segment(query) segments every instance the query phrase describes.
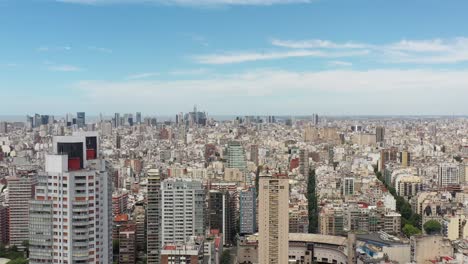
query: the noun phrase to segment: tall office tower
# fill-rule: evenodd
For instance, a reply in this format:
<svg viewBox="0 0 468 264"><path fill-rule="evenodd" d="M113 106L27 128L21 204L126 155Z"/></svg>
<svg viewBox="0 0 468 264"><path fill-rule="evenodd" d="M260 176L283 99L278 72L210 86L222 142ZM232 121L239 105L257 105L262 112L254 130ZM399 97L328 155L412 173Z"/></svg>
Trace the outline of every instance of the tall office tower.
<svg viewBox="0 0 468 264"><path fill-rule="evenodd" d="M239 204L240 208L239 207L240 219L240 234L253 234L257 232L256 223L257 209L256 198L256 191L255 187L249 187L248 189L240 192Z"/></svg>
<svg viewBox="0 0 468 264"><path fill-rule="evenodd" d="M308 150L304 149L301 149L299 153L299 171L302 175L306 177L308 176L309 168L309 155Z"/></svg>
<svg viewBox="0 0 468 264"><path fill-rule="evenodd" d="M29 211L29 201L34 197L34 190L37 180L36 175L28 176L17 176L14 171L12 176L7 177L9 196L8 200L9 206L9 237L10 245L13 246L22 247L23 242L29 240L29 217L28 219Z"/></svg>
<svg viewBox="0 0 468 264"><path fill-rule="evenodd" d="M376 129L376 141L379 142L384 142L385 136L385 128L381 126L378 126Z"/></svg>
<svg viewBox="0 0 468 264"><path fill-rule="evenodd" d="M228 143L227 152L227 168L237 168L241 170L241 171L245 171L247 167L246 162L246 158L244 150L240 142L236 141L231 141Z"/></svg>
<svg viewBox="0 0 468 264"><path fill-rule="evenodd" d="M120 126L121 125L120 121L121 121L120 115L119 113L115 113L114 116L114 127L116 128Z"/></svg>
<svg viewBox="0 0 468 264"><path fill-rule="evenodd" d="M289 180L287 175L276 175L272 176L261 176L259 182L259 238L259 251L258 255L260 264L281 264L288 263L289 235L289 217L287 212L289 211Z"/></svg>
<svg viewBox="0 0 468 264"><path fill-rule="evenodd" d="M147 198L147 261L148 264L155 264L160 263L161 237L161 205L164 205L161 202L161 177L158 169L151 169L147 171L148 184L147 187L148 191Z"/></svg>
<svg viewBox="0 0 468 264"><path fill-rule="evenodd" d="M163 181L161 185L161 205L162 210L161 229L162 229L161 236L162 246L169 244L185 243L190 236L201 236L205 234L204 229L204 220L205 192L201 182L197 180L170 178Z"/></svg>
<svg viewBox="0 0 468 264"><path fill-rule="evenodd" d="M136 121L135 119L136 124L140 124L142 123L142 119L141 112L136 112Z"/></svg>
<svg viewBox="0 0 468 264"><path fill-rule="evenodd" d="M231 198L229 192L225 191L214 190L210 190L209 194L208 203L208 222L210 230L217 230L222 233L223 241L223 245L233 245L235 242L235 215L231 207Z"/></svg>
<svg viewBox="0 0 468 264"><path fill-rule="evenodd" d="M32 116L27 115L26 118L26 120L25 127L27 131L31 131L34 126L34 120Z"/></svg>
<svg viewBox="0 0 468 264"><path fill-rule="evenodd" d="M259 164L259 152L258 145L251 145L250 160L250 161L254 162L257 167Z"/></svg>
<svg viewBox="0 0 468 264"><path fill-rule="evenodd" d="M85 119L85 112L77 112L76 125L77 123L78 128L82 128L85 127L86 122Z"/></svg>
<svg viewBox="0 0 468 264"><path fill-rule="evenodd" d="M312 119L312 123L313 121L314 126L318 126L319 122L319 115L317 114L313 114Z"/></svg>
<svg viewBox="0 0 468 264"><path fill-rule="evenodd" d="M41 115L40 115L36 113L34 116L34 127L38 127L42 124Z"/></svg>
<svg viewBox="0 0 468 264"><path fill-rule="evenodd" d="M55 154L45 155L45 171L39 175L35 195L35 199L30 202L29 245L30 243L30 264L55 263L112 263L112 250L111 181L107 174L105 161L99 157L99 140L97 132L88 132L86 133L76 133L72 136L59 136L53 138L53 150Z"/></svg>
<svg viewBox="0 0 468 264"><path fill-rule="evenodd" d="M355 180L353 177L345 177L344 179L343 177L342 192L344 196L352 195L354 194Z"/></svg>
<svg viewBox="0 0 468 264"><path fill-rule="evenodd" d="M446 163L442 164L439 164L438 169L438 184L441 186L455 185L460 183L460 167L458 164L454 163Z"/></svg>
<svg viewBox="0 0 468 264"><path fill-rule="evenodd" d="M146 244L146 212L145 208L143 204L137 203L133 212L133 218L135 223L136 229L136 240L137 250L140 251L144 249Z"/></svg>
<svg viewBox="0 0 468 264"><path fill-rule="evenodd" d="M119 234L118 238L119 244L119 264L136 264L136 229L135 224L127 224L119 228Z"/></svg>
<svg viewBox="0 0 468 264"><path fill-rule="evenodd" d="M7 245L9 242L9 208L0 202L0 244L5 245Z"/></svg>

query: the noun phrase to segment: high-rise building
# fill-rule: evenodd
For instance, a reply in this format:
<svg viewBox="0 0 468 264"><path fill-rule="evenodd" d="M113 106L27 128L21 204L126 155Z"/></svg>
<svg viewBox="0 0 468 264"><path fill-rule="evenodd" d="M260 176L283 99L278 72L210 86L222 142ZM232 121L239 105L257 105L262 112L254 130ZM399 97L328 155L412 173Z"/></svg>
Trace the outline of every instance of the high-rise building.
<svg viewBox="0 0 468 264"><path fill-rule="evenodd" d="M7 245L9 242L9 208L0 202L0 244Z"/></svg>
<svg viewBox="0 0 468 264"><path fill-rule="evenodd" d="M314 126L318 126L319 122L319 115L317 114L313 114L312 119L312 123L313 121Z"/></svg>
<svg viewBox="0 0 468 264"><path fill-rule="evenodd" d="M145 208L143 204L137 203L133 212L133 218L135 223L136 231L136 242L137 250L140 251L144 249L146 244L146 212Z"/></svg>
<svg viewBox="0 0 468 264"><path fill-rule="evenodd" d="M385 136L385 128L381 126L378 126L376 129L376 140L379 144L379 142L384 142Z"/></svg>
<svg viewBox="0 0 468 264"><path fill-rule="evenodd" d="M161 260L160 261L161 237L161 193L161 177L158 169L151 169L147 171L148 184L147 207L147 264L159 264Z"/></svg>
<svg viewBox="0 0 468 264"><path fill-rule="evenodd" d="M438 184L441 186L455 185L460 183L460 167L458 164L454 163L446 163L442 164L439 164L438 169Z"/></svg>
<svg viewBox="0 0 468 264"><path fill-rule="evenodd" d="M255 187L249 187L248 189L240 192L239 204L240 222L240 234L253 234L257 232L257 221L256 216L257 218L256 190Z"/></svg>
<svg viewBox="0 0 468 264"><path fill-rule="evenodd" d="M136 121L135 119L136 124L140 124L142 123L142 119L141 112L136 112Z"/></svg>
<svg viewBox="0 0 468 264"><path fill-rule="evenodd" d="M86 122L85 117L85 112L77 112L76 125L77 123L78 128L82 128L85 127Z"/></svg>
<svg viewBox="0 0 468 264"><path fill-rule="evenodd" d="M136 264L136 228L134 224L128 224L123 226L119 227L119 234L118 238L119 244L119 264Z"/></svg>
<svg viewBox="0 0 468 264"><path fill-rule="evenodd" d="M245 171L247 167L246 164L246 158L244 150L240 142L236 141L231 141L228 143L227 152L227 168L236 168L242 171Z"/></svg>
<svg viewBox="0 0 468 264"><path fill-rule="evenodd" d="M309 155L308 150L304 149L301 149L299 153L299 172L304 176L308 176L309 168Z"/></svg>
<svg viewBox="0 0 468 264"><path fill-rule="evenodd" d="M111 183L107 173L105 161L99 157L99 140L97 132L88 132L86 133L76 133L72 136L61 136L53 138L53 149L55 154L45 156L45 171L39 174L35 195L35 199L30 202L29 244L30 254L29 263L33 264L50 263L112 263L112 246Z"/></svg>
<svg viewBox="0 0 468 264"><path fill-rule="evenodd" d="M259 150L258 145L251 145L250 157L250 161L254 162L257 167L259 164Z"/></svg>
<svg viewBox="0 0 468 264"><path fill-rule="evenodd" d="M121 125L120 120L121 122L120 115L119 113L115 113L114 116L114 121L113 119L114 123L114 127L116 128L120 126Z"/></svg>
<svg viewBox="0 0 468 264"><path fill-rule="evenodd" d="M286 174L285 175L260 176L259 185L259 258L259 264L279 264L288 263L288 259L289 241L288 237L289 233L289 218L288 214L289 206L289 180Z"/></svg>
<svg viewBox="0 0 468 264"><path fill-rule="evenodd" d="M231 198L229 192L226 191L210 190L209 194L208 203L208 222L210 230L218 230L222 235L224 245L233 245L235 242L235 216L233 211L232 213L231 202Z"/></svg>
<svg viewBox="0 0 468 264"><path fill-rule="evenodd" d="M404 151L400 152L400 161L403 167L407 167L411 166L411 157L410 153L406 150L402 150Z"/></svg>
<svg viewBox="0 0 468 264"><path fill-rule="evenodd" d="M161 207L162 211L161 226L161 245L181 243L185 243L189 237L196 236L201 236L205 234L204 229L204 220L205 192L201 182L196 180L188 179L169 178L163 181L161 185ZM149 215L148 222L150 222Z"/></svg>
<svg viewBox="0 0 468 264"><path fill-rule="evenodd" d="M8 202L9 204L9 241L12 246L22 247L23 242L29 240L29 201L34 197L34 188L37 181L36 175L26 176L14 175L7 177L9 196Z"/></svg>
<svg viewBox="0 0 468 264"><path fill-rule="evenodd" d="M347 177L343 178L343 185L342 183L343 191L343 195L345 196L352 195L354 194L355 184L355 179L352 177Z"/></svg>
<svg viewBox="0 0 468 264"><path fill-rule="evenodd" d="M0 122L0 134L4 134L8 133L8 123L6 122Z"/></svg>

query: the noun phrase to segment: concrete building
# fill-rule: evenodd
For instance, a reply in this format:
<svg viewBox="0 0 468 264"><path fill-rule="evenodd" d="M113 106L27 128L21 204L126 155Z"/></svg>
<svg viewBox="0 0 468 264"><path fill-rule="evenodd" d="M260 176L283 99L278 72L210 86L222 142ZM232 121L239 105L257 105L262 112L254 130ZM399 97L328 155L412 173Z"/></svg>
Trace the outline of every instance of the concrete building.
<svg viewBox="0 0 468 264"><path fill-rule="evenodd" d="M458 164L452 163L446 163L442 164L439 164L438 169L438 184L441 186L455 185L460 183L460 167Z"/></svg>
<svg viewBox="0 0 468 264"><path fill-rule="evenodd" d="M29 202L34 196L34 190L37 179L36 175L26 176L11 176L7 177L9 198L8 200L9 206L9 242L11 246L22 247L22 243L29 240Z"/></svg>
<svg viewBox="0 0 468 264"><path fill-rule="evenodd" d="M160 250L162 241L161 238L161 204L161 182L162 178L160 175L159 170L155 169L151 169L147 171L148 186L147 184L148 191L147 198L147 228L147 260L148 264L160 264Z"/></svg>
<svg viewBox="0 0 468 264"><path fill-rule="evenodd" d="M85 117L85 112L77 112L76 125L77 123L78 128L84 128L86 124Z"/></svg>
<svg viewBox="0 0 468 264"><path fill-rule="evenodd" d="M172 245L179 243L185 243L189 237L196 236L200 236L204 235L204 220L205 192L201 182L197 180L170 178L163 181L161 185L161 226L161 246ZM150 222L149 217L147 222Z"/></svg>
<svg viewBox="0 0 468 264"><path fill-rule="evenodd" d="M308 150L304 149L301 149L299 153L299 173L307 177L309 172L309 154Z"/></svg>
<svg viewBox="0 0 468 264"><path fill-rule="evenodd" d="M385 136L385 128L381 126L377 126L379 127L376 127L376 142L380 143L383 142L384 142Z"/></svg>
<svg viewBox="0 0 468 264"><path fill-rule="evenodd" d="M114 192L112 196L112 209L113 215L127 214L128 200L128 192L123 190L119 190L115 192Z"/></svg>
<svg viewBox="0 0 468 264"><path fill-rule="evenodd" d="M345 177L344 179L343 177L343 181L342 188L343 188L342 192L344 196L353 195L355 191L355 179L352 177Z"/></svg>
<svg viewBox="0 0 468 264"><path fill-rule="evenodd" d="M259 264L282 264L288 262L288 243L289 221L288 215L289 201L289 180L286 175L260 176L259 185Z"/></svg>
<svg viewBox="0 0 468 264"><path fill-rule="evenodd" d="M449 239L447 239L442 236L434 236L418 235L410 237L411 257L411 261L420 264L428 264L435 263L432 261L437 261L441 257L453 257L454 250Z"/></svg>
<svg viewBox="0 0 468 264"><path fill-rule="evenodd" d="M0 202L0 244L7 245L9 242L9 208Z"/></svg>
<svg viewBox="0 0 468 264"><path fill-rule="evenodd" d="M133 213L133 219L135 223L136 233L136 242L137 250L140 251L144 249L146 244L146 212L145 207L141 204L136 204Z"/></svg>
<svg viewBox="0 0 468 264"><path fill-rule="evenodd" d="M49 263L112 263L112 247L111 182L108 176L104 160L99 158L99 139L97 133L77 133L73 136L53 137L53 144L54 154L45 156L45 171L39 175L34 199L30 204L30 223L29 227L30 237L30 264Z"/></svg>
<svg viewBox="0 0 468 264"><path fill-rule="evenodd" d="M161 253L161 263L164 264L204 264L204 245L202 237L189 237L186 242L182 243L171 244L167 244L162 248Z"/></svg>
<svg viewBox="0 0 468 264"><path fill-rule="evenodd" d="M136 264L136 253L137 255L136 246L136 228L134 224L130 224L119 227L119 234L118 238L119 244L119 264Z"/></svg>

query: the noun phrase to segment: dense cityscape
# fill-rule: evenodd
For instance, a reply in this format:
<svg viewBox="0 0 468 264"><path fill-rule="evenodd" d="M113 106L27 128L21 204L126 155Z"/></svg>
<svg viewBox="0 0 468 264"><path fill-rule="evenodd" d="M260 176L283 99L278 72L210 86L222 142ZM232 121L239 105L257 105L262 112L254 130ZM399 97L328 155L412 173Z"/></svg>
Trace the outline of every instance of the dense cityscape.
<svg viewBox="0 0 468 264"><path fill-rule="evenodd" d="M315 114L308 117L242 116L222 121L216 120L195 108L192 112L175 114L171 120L162 121L139 112L123 114L117 113L111 118L100 117L94 122L87 121L85 112L56 117L45 114L27 115L25 122L0 122L0 229L1 257L13 260L7 263L119 263L124 264L147 263L204 263L208 264L291 263L468 263L467 191L468 161L468 120L462 117L328 117Z"/></svg>

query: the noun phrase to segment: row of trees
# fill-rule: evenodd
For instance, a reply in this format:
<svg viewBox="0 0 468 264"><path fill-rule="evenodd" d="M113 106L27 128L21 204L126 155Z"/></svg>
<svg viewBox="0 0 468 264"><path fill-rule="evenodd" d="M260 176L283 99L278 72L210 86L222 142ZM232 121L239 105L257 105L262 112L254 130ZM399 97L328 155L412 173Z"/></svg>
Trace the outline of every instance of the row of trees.
<svg viewBox="0 0 468 264"><path fill-rule="evenodd" d="M398 212L402 215L402 230L405 235L409 237L421 233L421 216L413 211L409 202L402 197L397 194L395 188L387 184L382 175L380 171L379 173L376 167L374 169L375 174L379 180L383 183L392 195L396 200L396 208ZM427 234L439 234L442 228L439 222L435 220L430 220L425 223L423 227Z"/></svg>
<svg viewBox="0 0 468 264"><path fill-rule="evenodd" d="M5 258L11 260L6 264L26 264L29 262L28 261L25 257L26 253L23 251L19 251L17 247L13 246L7 249L3 244L0 244L0 258Z"/></svg>
<svg viewBox="0 0 468 264"><path fill-rule="evenodd" d="M307 189L308 208L309 228L309 233L318 233L318 223L319 215L318 200L316 190L316 174L314 169L310 169L309 171Z"/></svg>

